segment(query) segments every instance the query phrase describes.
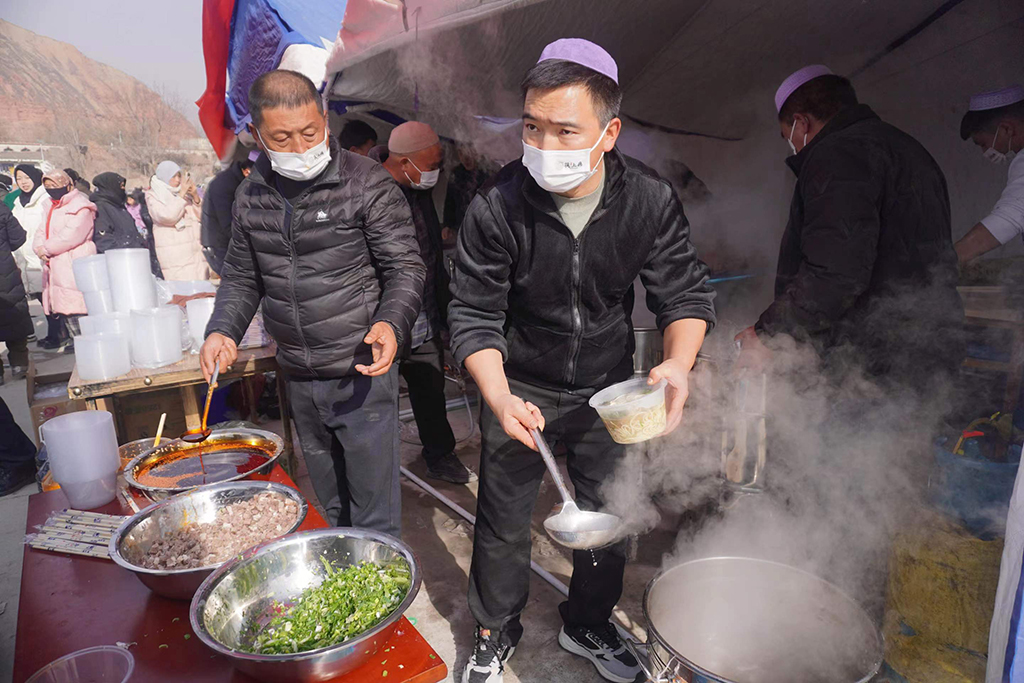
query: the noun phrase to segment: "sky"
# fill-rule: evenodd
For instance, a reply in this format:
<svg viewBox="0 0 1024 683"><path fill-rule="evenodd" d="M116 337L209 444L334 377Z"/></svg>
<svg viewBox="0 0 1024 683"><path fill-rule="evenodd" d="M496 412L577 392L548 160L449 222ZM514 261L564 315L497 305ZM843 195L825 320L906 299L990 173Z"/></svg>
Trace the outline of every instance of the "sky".
<svg viewBox="0 0 1024 683"><path fill-rule="evenodd" d="M177 95L193 123L199 122L194 104L206 87L201 35L202 0L87 0L0 0L0 18L39 34L72 44L87 56L128 73L151 87L163 87Z"/></svg>

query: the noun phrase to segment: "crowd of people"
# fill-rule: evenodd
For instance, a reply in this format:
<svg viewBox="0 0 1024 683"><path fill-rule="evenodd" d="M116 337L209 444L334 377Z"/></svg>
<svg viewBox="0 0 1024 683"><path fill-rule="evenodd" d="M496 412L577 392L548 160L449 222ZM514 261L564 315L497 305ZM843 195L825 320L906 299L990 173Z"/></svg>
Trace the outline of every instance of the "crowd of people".
<svg viewBox="0 0 1024 683"><path fill-rule="evenodd" d="M482 395L479 493L468 601L476 624L476 648L461 677L462 683L498 683L524 631L520 620L529 586L532 511L544 471L533 436L538 429L565 448L577 500L586 510L603 507L602 484L625 456L587 402L598 391L633 374L633 282L640 278L664 339L664 361L650 372L649 383L668 383L667 435L679 425L688 395L688 375L716 316L708 269L696 254L681 201L668 181L617 149L621 95L616 61L600 45L567 38L548 45L523 80L523 155L492 175L466 147L448 148L427 122L404 122L379 146L377 131L364 121L349 121L335 138L315 84L294 71L274 70L259 77L249 90L250 132L258 149L219 173L201 193L188 172L169 159L158 164L147 189L126 193L124 177L106 172L93 179L94 191L74 172L17 166L1 219L7 243L0 252L0 295L14 307L0 325L16 372L27 363L24 295L39 297L50 324L43 348L62 348L85 307L70 265L75 258L127 246L149 248L155 275L169 279L222 279L199 359L206 376L236 360L238 344L258 309L277 347L299 442L318 498L332 523L400 535L398 377L405 379L430 476L461 484L478 477L457 458L445 406L445 349L471 374ZM783 339L809 344L824 358L853 352L867 373L911 391L925 391L929 380L954 374L962 358L963 309L956 291L957 259L969 259L1024 230L1020 156L1011 165L1011 182L995 210L954 249L946 177L923 146L859 102L850 81L819 65L791 74L775 94L779 131L793 153L785 162L798 178L780 254L774 302L739 337L744 365L766 366ZM592 662L604 679L629 683L641 670L609 618L622 592L626 552L622 542L596 551L577 551L558 641L563 648ZM1015 87L973 99L961 132L996 162L1024 148L1024 90ZM449 186L442 217L436 211L432 191L447 166ZM457 239L454 261L445 258L445 248Z"/></svg>

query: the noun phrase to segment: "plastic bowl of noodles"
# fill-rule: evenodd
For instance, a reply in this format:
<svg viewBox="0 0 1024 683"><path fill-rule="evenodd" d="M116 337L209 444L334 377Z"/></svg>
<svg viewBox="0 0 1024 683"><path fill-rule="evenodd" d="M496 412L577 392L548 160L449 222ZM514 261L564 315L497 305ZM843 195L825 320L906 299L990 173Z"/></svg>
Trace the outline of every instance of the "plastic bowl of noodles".
<svg viewBox="0 0 1024 683"><path fill-rule="evenodd" d="M665 393L667 384L665 380L650 386L646 378L636 378L610 386L595 394L589 401L590 406L597 411L613 440L621 444L631 444L640 443L661 435L667 427L667 418Z"/></svg>

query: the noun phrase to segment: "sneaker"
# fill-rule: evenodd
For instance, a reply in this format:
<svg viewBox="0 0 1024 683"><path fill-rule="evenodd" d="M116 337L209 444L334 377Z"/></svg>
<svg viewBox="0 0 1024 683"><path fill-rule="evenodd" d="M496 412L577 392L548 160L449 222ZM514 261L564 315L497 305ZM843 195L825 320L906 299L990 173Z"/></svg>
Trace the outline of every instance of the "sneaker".
<svg viewBox="0 0 1024 683"><path fill-rule="evenodd" d="M602 626L595 628L562 626L558 640L562 648L573 654L586 658L594 664L598 672L604 679L618 683L633 683L641 673L641 668L637 660L627 649L614 625L609 622Z"/></svg>
<svg viewBox="0 0 1024 683"><path fill-rule="evenodd" d="M49 350L58 349L61 345L61 340L57 338L49 337L45 337L37 342L37 346L42 349Z"/></svg>
<svg viewBox="0 0 1024 683"><path fill-rule="evenodd" d="M503 683L504 664L514 653L516 647L503 644L497 634L488 629L478 628L476 635L476 644L472 655L463 673L461 683Z"/></svg>
<svg viewBox="0 0 1024 683"><path fill-rule="evenodd" d="M26 485L35 481L35 477L36 471L34 462L29 462L18 466L10 468L0 468L0 496L4 496L17 491Z"/></svg>
<svg viewBox="0 0 1024 683"><path fill-rule="evenodd" d="M11 371L13 379L18 380L25 378L28 370L28 366L12 366Z"/></svg>
<svg viewBox="0 0 1024 683"><path fill-rule="evenodd" d="M466 484L478 479L478 475L462 463L454 453L449 453L434 463L428 466L427 473L428 478L440 480L456 484Z"/></svg>

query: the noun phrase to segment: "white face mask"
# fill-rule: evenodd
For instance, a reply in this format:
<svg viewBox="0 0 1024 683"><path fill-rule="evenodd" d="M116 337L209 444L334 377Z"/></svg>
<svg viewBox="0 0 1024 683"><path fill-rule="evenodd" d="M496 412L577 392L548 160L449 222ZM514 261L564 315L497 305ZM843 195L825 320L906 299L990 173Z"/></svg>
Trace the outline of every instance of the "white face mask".
<svg viewBox="0 0 1024 683"><path fill-rule="evenodd" d="M607 124L594 145L588 149L572 150L544 150L534 147L523 141L524 152L522 162L539 186L548 192L563 193L573 190L594 175L600 166L603 152L594 167L590 169L590 153L603 141L607 128Z"/></svg>
<svg viewBox="0 0 1024 683"><path fill-rule="evenodd" d="M406 176L409 180L413 189L420 190L428 190L434 187L439 179L440 169L436 169L431 171L421 171L410 158L409 161L420 174L421 179L419 183L413 182L410 177L406 172Z"/></svg>
<svg viewBox="0 0 1024 683"><path fill-rule="evenodd" d="M317 177L324 169L331 159L328 143L329 133L325 127L325 136L322 142L302 153L296 153L276 152L271 150L262 139L258 129L253 127L269 158L274 171L286 178L297 181L307 181Z"/></svg>
<svg viewBox="0 0 1024 683"><path fill-rule="evenodd" d="M995 147L998 140L1001 129L997 129L992 146L983 153L985 159L996 164L1001 164L1006 163L1010 149L1008 148L1007 152L1001 152L996 150Z"/></svg>
<svg viewBox="0 0 1024 683"><path fill-rule="evenodd" d="M793 155L799 154L793 141L793 136L795 132L795 127L796 121L794 120L789 138L787 141ZM807 135L805 132L803 139L803 146L806 147L807 141Z"/></svg>

